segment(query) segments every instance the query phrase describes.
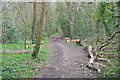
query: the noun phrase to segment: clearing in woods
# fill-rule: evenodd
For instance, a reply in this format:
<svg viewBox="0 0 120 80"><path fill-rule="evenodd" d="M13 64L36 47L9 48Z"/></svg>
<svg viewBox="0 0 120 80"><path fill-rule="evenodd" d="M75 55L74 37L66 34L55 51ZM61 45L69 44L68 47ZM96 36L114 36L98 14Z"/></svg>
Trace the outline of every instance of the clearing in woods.
<svg viewBox="0 0 120 80"><path fill-rule="evenodd" d="M44 66L44 70L39 70L39 74L35 77L40 78L93 78L97 77L95 75L96 72L87 68L86 67L87 62L88 64L89 59L87 55L83 50L82 48L79 48L75 46L65 42L64 41L60 39L58 35L51 35L53 36L49 38L49 45L46 47L48 48L50 53L49 54L48 58L46 62L46 65Z"/></svg>

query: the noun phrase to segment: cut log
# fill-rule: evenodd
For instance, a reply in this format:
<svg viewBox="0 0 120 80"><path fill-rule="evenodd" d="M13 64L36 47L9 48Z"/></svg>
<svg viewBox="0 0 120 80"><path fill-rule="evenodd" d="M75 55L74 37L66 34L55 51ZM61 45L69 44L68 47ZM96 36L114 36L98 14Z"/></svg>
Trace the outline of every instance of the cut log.
<svg viewBox="0 0 120 80"><path fill-rule="evenodd" d="M80 39L76 39L76 41L77 45L82 46L81 41Z"/></svg>
<svg viewBox="0 0 120 80"><path fill-rule="evenodd" d="M26 48L29 48L29 45L26 45Z"/></svg>
<svg viewBox="0 0 120 80"><path fill-rule="evenodd" d="M70 40L66 40L68 43L72 41Z"/></svg>
<svg viewBox="0 0 120 80"><path fill-rule="evenodd" d="M71 38L66 37L63 39L67 40Z"/></svg>
<svg viewBox="0 0 120 80"><path fill-rule="evenodd" d="M26 45L26 48L35 47L35 44L31 45ZM45 42L41 41L40 44L43 44Z"/></svg>
<svg viewBox="0 0 120 80"><path fill-rule="evenodd" d="M34 50L5 50L1 52L3 53L1 54L17 54L27 52L32 52Z"/></svg>
<svg viewBox="0 0 120 80"><path fill-rule="evenodd" d="M40 44L43 44L45 42L41 41L40 40Z"/></svg>
<svg viewBox="0 0 120 80"><path fill-rule="evenodd" d="M35 47L35 45L27 45L30 47Z"/></svg>

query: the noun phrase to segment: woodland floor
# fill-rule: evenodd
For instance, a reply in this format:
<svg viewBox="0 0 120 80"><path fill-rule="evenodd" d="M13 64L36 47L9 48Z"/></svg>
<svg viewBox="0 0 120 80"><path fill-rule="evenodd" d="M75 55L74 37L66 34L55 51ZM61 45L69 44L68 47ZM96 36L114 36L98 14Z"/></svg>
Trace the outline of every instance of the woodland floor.
<svg viewBox="0 0 120 80"><path fill-rule="evenodd" d="M40 69L38 75L35 77L40 78L95 78L96 76L96 72L92 70L87 68L86 65L88 63L89 59L87 53L86 54L82 48L79 48L71 44L67 43L62 40L59 39L49 38L49 43L47 47L49 51L49 53L47 61L45 63L47 64L43 67L45 68L41 70Z"/></svg>

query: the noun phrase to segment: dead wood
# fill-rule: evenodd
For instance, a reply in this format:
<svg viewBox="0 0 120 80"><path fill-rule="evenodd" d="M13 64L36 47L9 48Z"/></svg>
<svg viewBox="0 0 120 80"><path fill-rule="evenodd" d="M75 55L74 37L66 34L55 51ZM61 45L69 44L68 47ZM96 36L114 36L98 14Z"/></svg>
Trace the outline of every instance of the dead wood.
<svg viewBox="0 0 120 80"><path fill-rule="evenodd" d="M93 64L103 67L104 67L106 66L100 63L96 62Z"/></svg>
<svg viewBox="0 0 120 80"><path fill-rule="evenodd" d="M88 46L87 50L88 52L89 57L90 55L90 59L87 65L87 67L91 67L92 68L94 63L95 57L93 55L92 50L92 46Z"/></svg>
<svg viewBox="0 0 120 80"><path fill-rule="evenodd" d="M120 33L120 31L115 32L110 38L108 38L102 46L98 47L98 50L102 50L101 49L109 44L110 40L114 38L116 34Z"/></svg>
<svg viewBox="0 0 120 80"><path fill-rule="evenodd" d="M108 59L104 58L96 58L96 61L101 61L108 62Z"/></svg>
<svg viewBox="0 0 120 80"><path fill-rule="evenodd" d="M99 69L100 65L102 67L106 67L100 63L95 62L96 58L94 55L95 51L92 47L91 45L86 45L85 42L81 41L83 42L81 42L83 47L87 49L86 50L88 54L88 55L90 58L89 62L87 63L87 67L95 70L98 72L100 72L100 67Z"/></svg>
<svg viewBox="0 0 120 80"><path fill-rule="evenodd" d="M3 53L1 54L17 54L27 52L32 52L32 50L5 50L1 52Z"/></svg>
<svg viewBox="0 0 120 80"><path fill-rule="evenodd" d="M116 34L120 33L120 31L118 31L114 33L111 37L107 39L103 45L97 48L93 49L91 45L86 45L84 41L81 41L81 45L87 50L88 54L90 57L90 59L88 63L87 62L87 67L95 70L99 72L100 72L99 66L104 67L106 67L104 65L99 63L95 62L96 60L101 61L108 62L108 59L102 58L97 58L93 55L95 54L97 50L100 50L104 47L109 44L110 40L114 38ZM98 55L98 54L97 53L97 55Z"/></svg>

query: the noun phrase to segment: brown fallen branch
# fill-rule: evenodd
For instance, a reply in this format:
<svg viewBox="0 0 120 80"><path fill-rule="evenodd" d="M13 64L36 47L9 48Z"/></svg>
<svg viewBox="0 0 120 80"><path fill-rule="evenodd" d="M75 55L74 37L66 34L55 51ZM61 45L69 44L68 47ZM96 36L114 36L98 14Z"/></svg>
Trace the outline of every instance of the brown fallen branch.
<svg viewBox="0 0 120 80"><path fill-rule="evenodd" d="M109 43L114 44L120 43L120 41L112 41Z"/></svg>
<svg viewBox="0 0 120 80"><path fill-rule="evenodd" d="M91 65L93 66L89 66L90 64L87 65L87 67L97 71L98 72L100 72L101 71L99 67L102 66L100 67L104 67L106 66L102 64L97 62L95 62Z"/></svg>
<svg viewBox="0 0 120 80"><path fill-rule="evenodd" d="M100 40L104 41L108 38L103 38L102 37L98 38L95 42L97 46L97 44L99 41L102 42ZM104 43L103 41L102 43Z"/></svg>
<svg viewBox="0 0 120 80"><path fill-rule="evenodd" d="M101 61L108 62L108 59L104 58L96 58L96 61Z"/></svg>
<svg viewBox="0 0 120 80"><path fill-rule="evenodd" d="M100 63L96 62L93 64L103 67L104 67L106 66Z"/></svg>
<svg viewBox="0 0 120 80"><path fill-rule="evenodd" d="M111 54L113 53L107 54L102 52L98 52L97 56L98 55L99 56L103 55L112 56L116 56L117 58L118 54Z"/></svg>
<svg viewBox="0 0 120 80"><path fill-rule="evenodd" d="M1 54L17 54L27 52L32 52L34 50L5 50L1 52L3 53Z"/></svg>
<svg viewBox="0 0 120 80"><path fill-rule="evenodd" d="M110 40L114 38L116 34L120 33L120 31L118 31L114 33L111 37L107 39L103 45L98 48L98 50L100 50L104 47L109 44Z"/></svg>

